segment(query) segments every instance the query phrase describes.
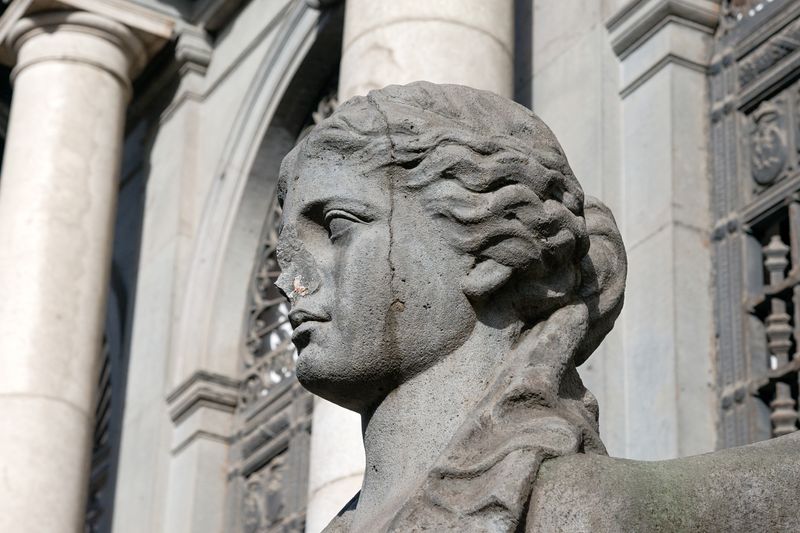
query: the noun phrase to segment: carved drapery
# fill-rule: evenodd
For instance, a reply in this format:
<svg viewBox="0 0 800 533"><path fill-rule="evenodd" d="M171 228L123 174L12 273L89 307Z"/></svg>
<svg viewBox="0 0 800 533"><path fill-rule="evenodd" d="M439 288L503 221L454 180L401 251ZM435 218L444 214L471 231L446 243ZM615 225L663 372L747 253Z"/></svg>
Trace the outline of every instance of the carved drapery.
<svg viewBox="0 0 800 533"><path fill-rule="evenodd" d="M717 370L720 395L720 447L736 446L797 430L797 411L800 327L800 69L800 4L791 0L760 1L728 1L723 4L723 24L719 33L711 69L711 125L713 168L712 180L714 229L715 311L717 338Z"/></svg>

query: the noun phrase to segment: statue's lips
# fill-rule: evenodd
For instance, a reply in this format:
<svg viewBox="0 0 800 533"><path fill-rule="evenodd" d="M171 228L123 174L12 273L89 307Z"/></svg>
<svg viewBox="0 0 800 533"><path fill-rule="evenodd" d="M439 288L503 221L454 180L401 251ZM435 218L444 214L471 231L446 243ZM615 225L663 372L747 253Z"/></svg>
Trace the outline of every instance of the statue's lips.
<svg viewBox="0 0 800 533"><path fill-rule="evenodd" d="M326 314L312 312L302 308L298 308L292 310L289 314L289 319L294 329L292 333L292 340L299 353L310 341L313 330L321 324L330 320L330 316Z"/></svg>
<svg viewBox="0 0 800 533"><path fill-rule="evenodd" d="M291 338L297 350L298 354L311 342L311 339L314 329L323 324L323 321L305 321L293 330Z"/></svg>
<svg viewBox="0 0 800 533"><path fill-rule="evenodd" d="M289 320L293 328L297 329L303 324L309 322L325 322L330 320L330 315L326 313L318 313L299 307L293 309L288 315Z"/></svg>
<svg viewBox="0 0 800 533"><path fill-rule="evenodd" d="M305 336L310 335L311 331L322 323L321 321L307 321L302 323L292 331L292 340L295 341L299 338Z"/></svg>

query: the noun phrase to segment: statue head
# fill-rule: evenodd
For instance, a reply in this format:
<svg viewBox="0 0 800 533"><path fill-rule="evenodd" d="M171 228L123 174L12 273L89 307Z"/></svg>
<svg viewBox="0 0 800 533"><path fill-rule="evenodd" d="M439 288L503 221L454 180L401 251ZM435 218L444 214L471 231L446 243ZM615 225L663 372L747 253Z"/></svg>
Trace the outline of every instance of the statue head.
<svg viewBox="0 0 800 533"><path fill-rule="evenodd" d="M621 306L625 272L624 251L611 214L595 200L587 201L554 134L532 111L494 94L465 87L420 82L405 86L391 86L348 101L304 138L282 162L279 191L284 211L277 257L283 272L277 284L294 304L290 316L298 349L297 376L313 392L343 406L363 412L400 384L442 360L470 338L478 322L513 332L520 339L564 307L577 306L585 312L575 320L571 349L552 364L574 368L585 360L610 329Z"/></svg>

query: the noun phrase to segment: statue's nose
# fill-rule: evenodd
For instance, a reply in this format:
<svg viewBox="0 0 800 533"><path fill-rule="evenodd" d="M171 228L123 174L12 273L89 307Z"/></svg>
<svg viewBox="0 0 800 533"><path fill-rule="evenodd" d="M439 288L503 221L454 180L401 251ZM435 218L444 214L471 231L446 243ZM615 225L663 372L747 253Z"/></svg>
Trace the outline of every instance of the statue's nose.
<svg viewBox="0 0 800 533"><path fill-rule="evenodd" d="M290 301L294 301L299 297L311 295L318 290L322 276L315 257L298 236L293 226L287 225L283 229L276 251L277 259L282 271L276 282L276 286Z"/></svg>

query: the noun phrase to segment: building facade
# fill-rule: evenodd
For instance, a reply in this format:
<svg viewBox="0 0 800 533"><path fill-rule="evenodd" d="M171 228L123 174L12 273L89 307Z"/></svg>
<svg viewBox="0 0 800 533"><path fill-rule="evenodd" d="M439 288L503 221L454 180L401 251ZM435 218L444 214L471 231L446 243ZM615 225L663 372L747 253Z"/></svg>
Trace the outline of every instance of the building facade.
<svg viewBox="0 0 800 533"><path fill-rule="evenodd" d="M0 183L0 427L15 429L0 439L0 462L12 483L0 486L0 530L137 533L318 531L359 488L363 464L358 417L308 394L296 381L286 303L273 285L279 273L274 253L280 210L275 195L279 162L303 135L347 98L387 84L425 80L469 85L493 91L533 108L555 132L587 194L611 206L628 249L629 273L625 306L614 330L580 372L601 405L601 434L612 456L663 460L761 440L797 429L798 368L796 307L800 304L800 4L791 0L397 0L12 0L0 19L4 69L0 71L0 127L5 148Z"/></svg>

